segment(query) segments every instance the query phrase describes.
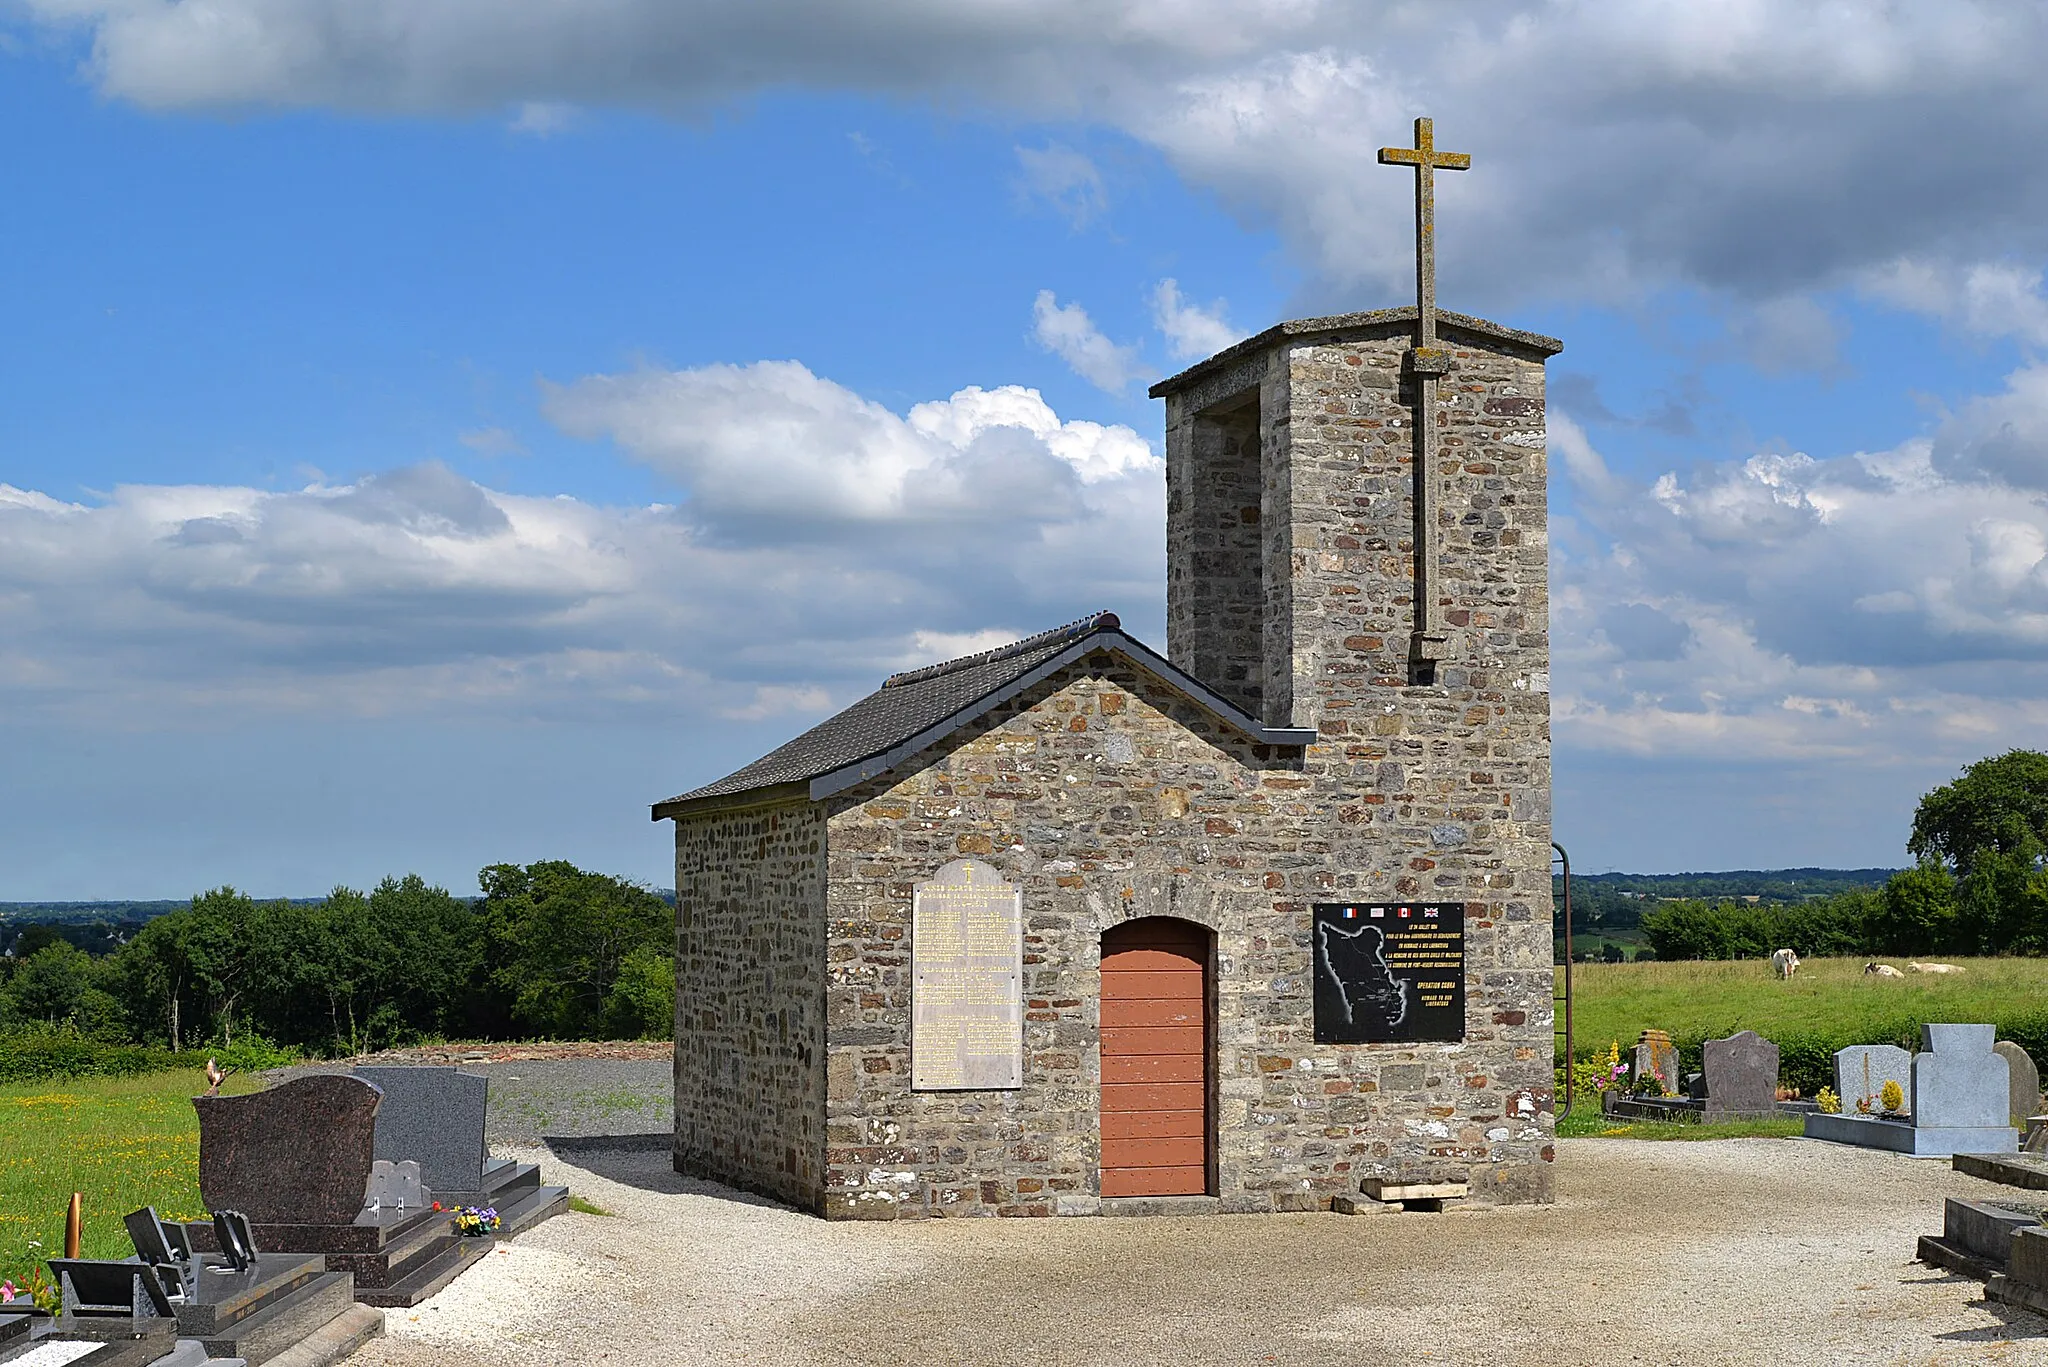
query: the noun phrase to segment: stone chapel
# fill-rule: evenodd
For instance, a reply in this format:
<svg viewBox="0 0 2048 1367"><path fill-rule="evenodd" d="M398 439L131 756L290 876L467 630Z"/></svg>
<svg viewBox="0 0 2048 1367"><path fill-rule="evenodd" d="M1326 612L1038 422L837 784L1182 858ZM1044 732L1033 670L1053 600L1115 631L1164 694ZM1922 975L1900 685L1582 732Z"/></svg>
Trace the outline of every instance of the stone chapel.
<svg viewBox="0 0 2048 1367"><path fill-rule="evenodd" d="M1473 1202L1542 1202L1552 1195L1552 940L1544 367L1559 341L1446 312L1418 350L1415 307L1281 323L1153 387L1166 404L1168 613L1163 655L1102 613L992 651L911 671L731 776L653 806L676 829L675 1167L840 1218L1322 1209L1384 1183L1464 1183Z"/></svg>

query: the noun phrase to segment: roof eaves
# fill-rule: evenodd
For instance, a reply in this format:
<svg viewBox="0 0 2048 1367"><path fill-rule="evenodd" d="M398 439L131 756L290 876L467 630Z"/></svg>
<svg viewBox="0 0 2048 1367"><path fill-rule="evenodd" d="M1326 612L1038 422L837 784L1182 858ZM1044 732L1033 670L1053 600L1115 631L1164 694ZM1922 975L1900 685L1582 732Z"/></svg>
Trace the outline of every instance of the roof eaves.
<svg viewBox="0 0 2048 1367"><path fill-rule="evenodd" d="M1286 339L1415 322L1417 308L1411 306L1285 321L1271 327L1150 386L1147 396L1160 399L1189 386L1195 381ZM1439 309L1438 322L1450 329L1525 348L1547 357L1562 352L1564 342L1546 335L1509 327L1479 318Z"/></svg>
<svg viewBox="0 0 2048 1367"><path fill-rule="evenodd" d="M1317 739L1315 728L1274 728L1266 727L1121 631L1098 631L1080 639L1028 671L890 749L811 779L809 798L816 802L889 770L941 740L961 726L1002 705L1087 654L1103 648L1120 651L1257 742L1281 746L1305 746Z"/></svg>
<svg viewBox="0 0 2048 1367"><path fill-rule="evenodd" d="M809 800L807 785L802 779L734 792L694 797L685 796L670 799L652 805L651 819L656 822L685 815L700 815L712 812L781 805Z"/></svg>

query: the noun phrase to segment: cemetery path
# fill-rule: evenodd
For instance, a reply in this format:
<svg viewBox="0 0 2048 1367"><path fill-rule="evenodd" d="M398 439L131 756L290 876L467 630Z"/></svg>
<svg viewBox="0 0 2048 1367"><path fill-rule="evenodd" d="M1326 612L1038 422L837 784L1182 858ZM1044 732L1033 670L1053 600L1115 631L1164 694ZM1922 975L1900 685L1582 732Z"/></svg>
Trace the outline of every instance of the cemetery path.
<svg viewBox="0 0 2048 1367"><path fill-rule="evenodd" d="M1557 1205L1439 1215L1302 1216L830 1224L671 1173L664 1152L578 1154L574 1165L533 1150L521 1155L616 1216L565 1215L523 1236L421 1308L389 1312L389 1334L350 1360L364 1367L544 1363L974 1364L1219 1363L1331 1364L1532 1362L1694 1364L2039 1364L2048 1367L2048 1321L1984 1302L1978 1285L1911 1262L1917 1235L1939 1231L1943 1196L2013 1196L1937 1163L1810 1141L1649 1142L1613 1139L1562 1142Z"/></svg>

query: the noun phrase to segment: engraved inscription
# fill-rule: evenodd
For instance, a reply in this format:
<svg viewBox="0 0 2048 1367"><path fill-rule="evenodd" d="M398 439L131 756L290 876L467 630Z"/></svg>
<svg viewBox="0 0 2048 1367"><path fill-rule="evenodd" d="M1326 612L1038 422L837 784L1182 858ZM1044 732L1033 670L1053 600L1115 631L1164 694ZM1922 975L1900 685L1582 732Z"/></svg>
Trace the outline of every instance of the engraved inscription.
<svg viewBox="0 0 2048 1367"><path fill-rule="evenodd" d="M912 928L912 1086L914 1090L971 1090L1016 1088L1022 1085L1021 893L985 861L967 859L950 862L914 889Z"/></svg>

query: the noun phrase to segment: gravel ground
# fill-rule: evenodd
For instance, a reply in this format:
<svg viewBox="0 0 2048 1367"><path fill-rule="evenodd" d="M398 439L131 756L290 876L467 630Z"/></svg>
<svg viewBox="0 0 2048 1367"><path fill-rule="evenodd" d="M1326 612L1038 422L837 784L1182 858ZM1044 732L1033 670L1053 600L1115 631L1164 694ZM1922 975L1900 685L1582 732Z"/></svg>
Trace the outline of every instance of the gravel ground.
<svg viewBox="0 0 2048 1367"><path fill-rule="evenodd" d="M1979 1285L1911 1262L1916 1236L1939 1230L1943 1195L2012 1196L1936 1163L1795 1139L1676 1143L1583 1139L1561 1144L1560 1201L1552 1207L1414 1215L947 1221L834 1225L670 1172L665 1153L579 1153L573 1165L539 1149L520 1155L616 1215L566 1214L519 1238L422 1307L389 1313L388 1334L351 1360L363 1367L537 1363L978 1364L1416 1363L1877 1364L2048 1364L2048 1321L1984 1302Z"/></svg>
<svg viewBox="0 0 2048 1367"><path fill-rule="evenodd" d="M673 1133L673 1072L669 1056L652 1059L613 1059L601 1058L526 1060L502 1063L462 1061L460 1070L489 1077L490 1087L486 1126L486 1142L494 1153L537 1144L542 1136L574 1136ZM285 1078L323 1072L349 1072L350 1063L301 1066L280 1073ZM409 1059L390 1058L370 1062L413 1062Z"/></svg>

